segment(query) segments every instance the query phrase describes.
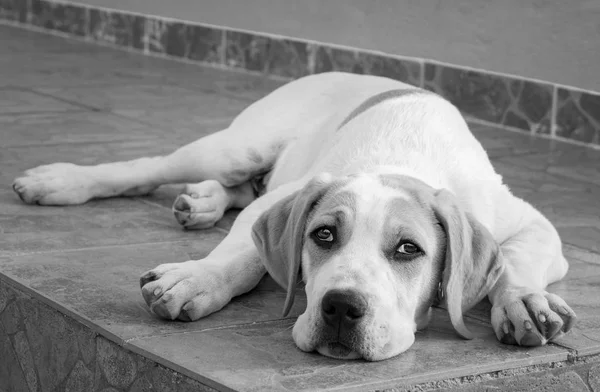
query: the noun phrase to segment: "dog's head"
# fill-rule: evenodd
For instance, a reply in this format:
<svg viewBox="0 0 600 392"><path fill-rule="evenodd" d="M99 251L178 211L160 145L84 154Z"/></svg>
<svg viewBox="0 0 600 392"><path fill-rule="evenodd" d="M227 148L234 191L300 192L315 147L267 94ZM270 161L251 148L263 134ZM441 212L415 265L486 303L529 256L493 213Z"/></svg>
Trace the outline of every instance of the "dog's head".
<svg viewBox="0 0 600 392"><path fill-rule="evenodd" d="M288 291L284 313L290 312L300 269L306 286L307 307L294 326L293 337L298 347L307 352L316 350L323 355L343 359L362 358L373 361L386 359L404 352L413 344L415 330L424 328L429 322L430 309L441 282L452 324L461 336L468 338L470 334L463 322L463 313L486 296L503 269L498 246L488 231L469 214L462 210L451 193L445 190L436 190L411 177L387 175L365 175L336 179L323 175L312 180L301 190L279 201L261 216L253 227L253 238L268 271L275 281Z"/></svg>

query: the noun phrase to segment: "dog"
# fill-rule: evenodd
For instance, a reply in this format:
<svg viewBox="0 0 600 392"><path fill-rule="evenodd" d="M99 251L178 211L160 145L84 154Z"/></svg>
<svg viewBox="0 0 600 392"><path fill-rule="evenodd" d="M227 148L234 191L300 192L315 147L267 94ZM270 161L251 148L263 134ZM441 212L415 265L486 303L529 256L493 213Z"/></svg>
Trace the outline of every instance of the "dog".
<svg viewBox="0 0 600 392"><path fill-rule="evenodd" d="M414 344L415 332L428 326L432 304L438 299L446 305L453 328L464 338L472 338L462 314L487 296L492 304L491 323L498 339L507 344L538 347L568 332L577 316L561 297L545 291L546 286L563 278L568 269L557 230L538 210L510 193L456 107L434 93L383 77L334 72L307 76L288 83L243 110L227 128L182 147L169 155L91 166L57 163L30 169L14 181L13 189L25 203L45 205L77 205L94 198L145 195L164 183L186 183L185 191L174 201L173 210L178 222L188 229L211 228L229 208L243 208L225 239L205 259L162 264L140 277L142 295L154 314L166 319L197 320L223 308L234 297L250 291L267 272L287 293L283 314L289 313L300 278L305 284L307 307L294 324L292 336L299 349L335 358L379 361L398 355Z"/></svg>

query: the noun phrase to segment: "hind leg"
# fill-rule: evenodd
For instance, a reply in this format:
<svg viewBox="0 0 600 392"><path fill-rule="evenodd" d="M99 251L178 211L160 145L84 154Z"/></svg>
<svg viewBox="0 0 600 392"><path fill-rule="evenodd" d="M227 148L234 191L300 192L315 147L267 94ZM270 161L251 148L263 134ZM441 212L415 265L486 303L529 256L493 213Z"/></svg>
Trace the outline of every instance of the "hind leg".
<svg viewBox="0 0 600 392"><path fill-rule="evenodd" d="M228 129L212 134L180 148L168 156L147 157L124 162L116 162L90 166L82 166L69 163L57 163L38 167L27 171L13 182L13 189L25 203L45 205L70 205L81 204L93 198L104 198L118 196L134 196L146 194L161 185L171 183L191 183L214 179L227 187L235 187L268 170L272 167L282 143L272 138L259 135L245 135Z"/></svg>
<svg viewBox="0 0 600 392"><path fill-rule="evenodd" d="M178 196L173 205L173 211L176 219L185 229L203 229L213 227L223 216L228 209L235 208L242 209L246 207L256 199L256 194L250 182L246 182L240 185L232 187L225 187L220 182L213 180L209 180L194 184L187 184L183 193Z"/></svg>

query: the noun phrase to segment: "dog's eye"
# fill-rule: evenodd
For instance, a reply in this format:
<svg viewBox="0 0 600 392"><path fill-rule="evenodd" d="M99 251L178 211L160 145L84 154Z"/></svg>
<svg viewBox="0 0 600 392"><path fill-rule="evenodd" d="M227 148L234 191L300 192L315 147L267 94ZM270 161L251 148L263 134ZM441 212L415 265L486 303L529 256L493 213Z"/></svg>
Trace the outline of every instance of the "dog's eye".
<svg viewBox="0 0 600 392"><path fill-rule="evenodd" d="M408 255L413 255L418 253L421 252L420 248L416 245L412 243L408 242L405 242L398 247L397 252L401 254Z"/></svg>
<svg viewBox="0 0 600 392"><path fill-rule="evenodd" d="M330 243L334 241L334 234L332 230L332 229L325 227L323 228L318 229L313 233L314 239L315 237L318 241Z"/></svg>

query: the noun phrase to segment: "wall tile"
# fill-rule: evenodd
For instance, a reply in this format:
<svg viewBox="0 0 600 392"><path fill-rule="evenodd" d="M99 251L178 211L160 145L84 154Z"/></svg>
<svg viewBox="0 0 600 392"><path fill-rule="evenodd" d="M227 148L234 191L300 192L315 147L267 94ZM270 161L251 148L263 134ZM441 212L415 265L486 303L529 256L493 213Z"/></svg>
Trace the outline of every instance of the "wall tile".
<svg viewBox="0 0 600 392"><path fill-rule="evenodd" d="M556 135L566 138L587 143L600 144L600 95L596 95L583 92L559 88L558 93L556 125Z"/></svg>
<svg viewBox="0 0 600 392"><path fill-rule="evenodd" d="M193 25L188 25L181 23L167 23L166 33L162 37L164 50L168 54L173 56L186 58L191 60L215 64L222 63L223 41L223 31L218 29Z"/></svg>
<svg viewBox="0 0 600 392"><path fill-rule="evenodd" d="M215 390L143 357L133 353L97 334L78 322L24 293L10 286L0 279L0 306L0 339L0 391L56 391L147 392L176 390L186 392L211 392Z"/></svg>
<svg viewBox="0 0 600 392"><path fill-rule="evenodd" d="M0 0L0 20L5 20L18 21L24 23L27 21L27 17L30 0Z"/></svg>
<svg viewBox="0 0 600 392"><path fill-rule="evenodd" d="M143 40L145 24L145 17L102 10L92 9L89 15L89 29L87 34L93 39L110 43L120 46L131 47L139 49L143 49Z"/></svg>
<svg viewBox="0 0 600 392"><path fill-rule="evenodd" d="M30 20L33 25L63 32L79 36L83 36L87 33L88 9L77 5L73 5L41 0L32 0L30 14Z"/></svg>
<svg viewBox="0 0 600 392"><path fill-rule="evenodd" d="M166 54L177 57L181 57L195 61L214 64L219 64L223 62L223 31L219 29L188 24L168 22L163 20L148 18L146 22L146 33L144 40L147 47L150 52Z"/></svg>
<svg viewBox="0 0 600 392"><path fill-rule="evenodd" d="M509 126L534 133L550 133L552 109L552 86L548 84L537 83L490 74L428 63L425 67L425 88L438 93L454 103L465 115L490 122Z"/></svg>
<svg viewBox="0 0 600 392"><path fill-rule="evenodd" d="M318 73L332 71L339 71L382 76L387 77L411 84L419 87L421 76L420 77L421 67L419 62L401 59L356 51L321 46L316 48L315 65L314 73Z"/></svg>
<svg viewBox="0 0 600 392"><path fill-rule="evenodd" d="M2 323L0 323L0 353L2 353L2 358L0 361L0 391L27 391L29 390L26 379L19 364L18 358L12 346L9 336L3 327Z"/></svg>
<svg viewBox="0 0 600 392"><path fill-rule="evenodd" d="M225 62L227 66L265 73L284 77L297 78L311 73L309 66L309 52L311 48L309 44L297 41L273 38L238 32L226 32L226 58Z"/></svg>

